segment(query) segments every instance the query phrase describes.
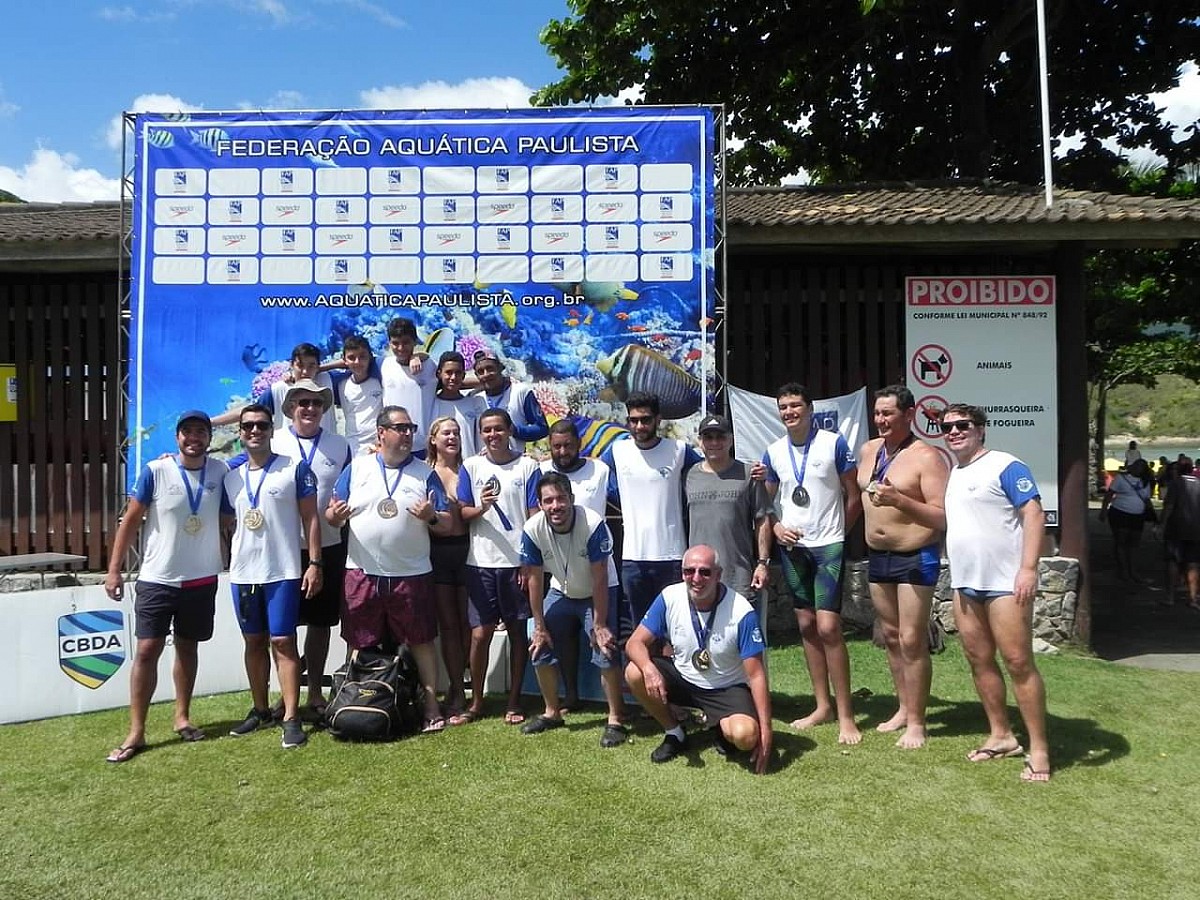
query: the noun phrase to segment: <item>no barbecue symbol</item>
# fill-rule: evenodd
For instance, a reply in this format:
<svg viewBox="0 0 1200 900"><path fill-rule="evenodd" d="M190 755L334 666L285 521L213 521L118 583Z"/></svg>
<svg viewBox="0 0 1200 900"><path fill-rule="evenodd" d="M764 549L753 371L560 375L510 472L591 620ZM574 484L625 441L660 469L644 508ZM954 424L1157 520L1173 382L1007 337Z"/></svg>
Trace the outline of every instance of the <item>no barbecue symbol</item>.
<svg viewBox="0 0 1200 900"><path fill-rule="evenodd" d="M917 350L912 359L912 372L917 381L923 386L929 388L939 387L948 381L952 370L952 360L945 348L936 344L926 344Z"/></svg>
<svg viewBox="0 0 1200 900"><path fill-rule="evenodd" d="M941 439L941 434L940 426L942 414L949 403L942 397L934 393L921 398L916 404L916 415L914 424L919 434L926 439Z"/></svg>

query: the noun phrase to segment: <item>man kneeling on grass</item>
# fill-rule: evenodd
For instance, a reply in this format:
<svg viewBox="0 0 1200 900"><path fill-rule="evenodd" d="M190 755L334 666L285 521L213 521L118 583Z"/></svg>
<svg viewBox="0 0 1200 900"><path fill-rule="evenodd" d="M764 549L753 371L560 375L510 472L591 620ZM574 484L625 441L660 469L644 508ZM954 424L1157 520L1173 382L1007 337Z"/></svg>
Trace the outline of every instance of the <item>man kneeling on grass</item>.
<svg viewBox="0 0 1200 900"><path fill-rule="evenodd" d="M663 742L650 755L654 763L669 761L687 750L687 737L668 704L699 707L711 725L715 723L718 752L727 756L734 751L749 751L756 773L765 773L770 759L772 742L771 707L764 661L765 646L756 611L747 599L721 583L722 570L715 550L702 544L688 549L682 560L683 582L662 590L627 643L626 680L633 694L666 732ZM653 654L656 643L669 642L673 655L670 659Z"/></svg>

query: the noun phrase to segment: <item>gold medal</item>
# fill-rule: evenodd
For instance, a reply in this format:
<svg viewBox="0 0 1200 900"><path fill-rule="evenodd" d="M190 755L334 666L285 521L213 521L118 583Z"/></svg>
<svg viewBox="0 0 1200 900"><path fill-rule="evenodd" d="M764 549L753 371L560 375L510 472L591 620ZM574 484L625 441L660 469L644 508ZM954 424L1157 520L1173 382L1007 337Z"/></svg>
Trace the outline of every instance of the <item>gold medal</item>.
<svg viewBox="0 0 1200 900"><path fill-rule="evenodd" d="M256 531L263 527L265 523L265 517L259 508L252 508L246 512L243 518L243 523L249 530Z"/></svg>
<svg viewBox="0 0 1200 900"><path fill-rule="evenodd" d="M185 522L184 527L185 532L190 535L194 535L199 533L203 526L202 519L197 515L193 514L188 516Z"/></svg>
<svg viewBox="0 0 1200 900"><path fill-rule="evenodd" d="M710 668L711 664L711 655L708 649L704 648L696 651L693 655L692 660L694 668L700 671L704 671Z"/></svg>
<svg viewBox="0 0 1200 900"><path fill-rule="evenodd" d="M377 511L380 517L386 519L397 517L399 509L395 500L390 497L381 500L377 505Z"/></svg>

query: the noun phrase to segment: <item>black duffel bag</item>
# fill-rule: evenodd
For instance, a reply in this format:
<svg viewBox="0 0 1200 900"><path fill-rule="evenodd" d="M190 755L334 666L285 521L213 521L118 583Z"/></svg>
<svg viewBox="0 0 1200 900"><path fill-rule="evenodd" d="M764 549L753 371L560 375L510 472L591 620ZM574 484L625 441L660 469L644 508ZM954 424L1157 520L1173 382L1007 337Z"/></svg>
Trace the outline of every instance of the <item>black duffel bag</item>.
<svg viewBox="0 0 1200 900"><path fill-rule="evenodd" d="M420 723L420 686L415 661L407 646L402 646L393 654L374 649L353 650L349 660L332 675L332 697L325 710L324 724L331 735L339 740L358 741L385 741L416 733Z"/></svg>

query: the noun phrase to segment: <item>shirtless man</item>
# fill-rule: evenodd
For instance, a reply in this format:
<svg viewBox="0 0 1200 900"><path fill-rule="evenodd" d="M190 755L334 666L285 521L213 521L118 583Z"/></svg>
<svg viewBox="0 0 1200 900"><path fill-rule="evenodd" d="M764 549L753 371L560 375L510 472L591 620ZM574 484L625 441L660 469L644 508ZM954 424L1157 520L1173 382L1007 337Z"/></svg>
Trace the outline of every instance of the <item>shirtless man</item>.
<svg viewBox="0 0 1200 900"><path fill-rule="evenodd" d="M930 688L931 668L928 641L928 619L940 568L940 543L945 527L944 493L949 471L937 450L917 440L912 430L916 409L912 392L904 385L889 385L875 393L874 420L878 436L861 447L857 479L862 495L866 540L869 550L869 584L873 603L882 628L890 668L898 700L898 712L876 727L879 732L903 731L896 743L902 749L917 749L926 743L925 712Z"/></svg>

